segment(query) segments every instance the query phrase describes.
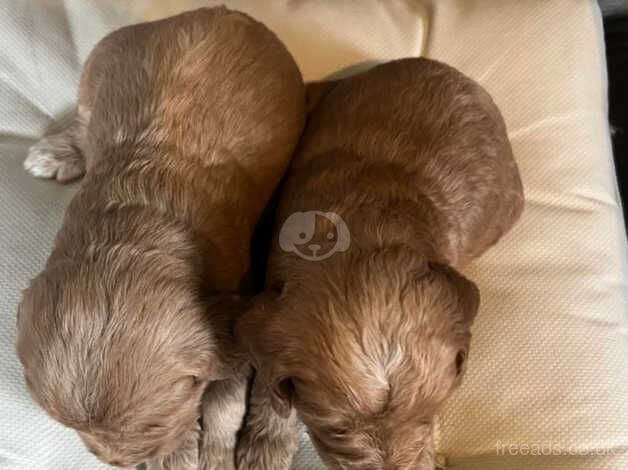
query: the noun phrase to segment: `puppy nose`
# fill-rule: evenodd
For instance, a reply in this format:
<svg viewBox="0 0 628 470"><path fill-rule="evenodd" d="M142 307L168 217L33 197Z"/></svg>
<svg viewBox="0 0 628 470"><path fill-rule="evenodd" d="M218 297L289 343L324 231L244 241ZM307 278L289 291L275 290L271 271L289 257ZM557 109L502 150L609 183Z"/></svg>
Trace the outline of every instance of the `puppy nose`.
<svg viewBox="0 0 628 470"><path fill-rule="evenodd" d="M318 244L312 244L308 245L308 247L311 251L315 253L320 249L320 245Z"/></svg>

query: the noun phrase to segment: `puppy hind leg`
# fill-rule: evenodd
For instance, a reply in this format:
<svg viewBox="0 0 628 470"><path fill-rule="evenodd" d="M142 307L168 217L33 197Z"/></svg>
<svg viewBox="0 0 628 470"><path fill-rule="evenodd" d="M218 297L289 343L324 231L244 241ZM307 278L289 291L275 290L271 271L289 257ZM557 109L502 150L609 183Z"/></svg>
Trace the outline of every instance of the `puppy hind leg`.
<svg viewBox="0 0 628 470"><path fill-rule="evenodd" d="M252 387L245 424L239 439L236 454L237 470L254 470L258 469L271 470L285 470L290 468L294 456L298 448L296 425L296 413L293 409L288 418L283 418L276 413L271 404L267 389L256 379Z"/></svg>
<svg viewBox="0 0 628 470"><path fill-rule="evenodd" d="M202 425L200 451L200 470L235 470L235 452L237 435L242 425L246 408L246 396L248 381L247 374L241 374L236 377L210 383L205 392L202 404Z"/></svg>
<svg viewBox="0 0 628 470"><path fill-rule="evenodd" d="M440 454L437 456L435 448L434 441L432 436L430 436L427 441L425 447L417 464L417 470L445 470L447 465L446 459Z"/></svg>
<svg viewBox="0 0 628 470"><path fill-rule="evenodd" d="M38 178L56 179L59 183L65 183L81 177L85 172L84 142L87 129L86 121L77 114L73 121L67 128L60 132L43 138L29 149L27 157L24 162L24 168L32 175Z"/></svg>

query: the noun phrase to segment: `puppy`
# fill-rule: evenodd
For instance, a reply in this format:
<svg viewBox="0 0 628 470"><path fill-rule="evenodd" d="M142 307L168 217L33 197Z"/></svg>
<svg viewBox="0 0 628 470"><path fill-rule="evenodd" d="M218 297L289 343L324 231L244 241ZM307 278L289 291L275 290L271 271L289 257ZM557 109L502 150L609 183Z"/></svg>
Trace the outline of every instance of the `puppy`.
<svg viewBox="0 0 628 470"><path fill-rule="evenodd" d="M294 418L291 407L297 410L321 456L331 469L434 469L433 426L435 412L461 381L469 351L470 329L479 305L478 288L456 271L490 247L515 223L523 209L522 185L500 113L488 94L477 84L449 66L426 59L405 59L381 65L360 75L337 82L314 84L309 91L313 110L288 174L279 203L277 233L268 266L268 287L271 291L237 322L236 333L240 345L247 349L257 370L250 417L243 431L237 458L272 462L258 468L272 468L273 446L281 438L288 443Z"/></svg>
<svg viewBox="0 0 628 470"><path fill-rule="evenodd" d="M66 181L86 174L78 193L70 204L46 266L25 291L19 309L17 350L30 394L52 417L77 431L89 449L102 460L115 466L131 466L151 458L156 468L233 468L235 437L244 413L246 380L244 368L232 350L232 323L240 308L236 297L249 268L249 244L254 225L284 172L305 121L305 88L297 66L278 38L263 25L238 12L217 8L197 10L159 21L126 27L106 36L90 54L81 77L76 121L67 129L32 146L24 167L36 176ZM203 419L199 422L200 405L203 394ZM203 447L199 461L198 439Z"/></svg>

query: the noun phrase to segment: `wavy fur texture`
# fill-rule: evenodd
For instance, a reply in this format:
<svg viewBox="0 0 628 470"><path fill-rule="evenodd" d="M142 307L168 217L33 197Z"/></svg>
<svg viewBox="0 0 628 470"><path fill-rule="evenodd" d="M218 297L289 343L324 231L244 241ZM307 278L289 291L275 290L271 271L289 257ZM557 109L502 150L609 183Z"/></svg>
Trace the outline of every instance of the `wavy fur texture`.
<svg viewBox="0 0 628 470"><path fill-rule="evenodd" d="M265 205L283 175L303 127L305 116L305 88L298 68L281 41L263 25L241 13L222 8L196 10L159 21L125 27L108 35L96 46L86 62L81 79L76 120L68 129L33 146L24 167L33 174L64 182L86 173L76 197L71 201L47 264L25 292L19 310L18 352L31 395L52 417L78 431L88 448L102 460L116 466L130 466L151 458L150 468L234 468L235 437L243 417L247 369L233 351L232 324L241 307L237 297L249 268L249 248L252 231Z"/></svg>
<svg viewBox="0 0 628 470"><path fill-rule="evenodd" d="M462 380L470 344L470 328L479 306L479 289L456 271L489 248L516 223L524 207L522 186L502 117L489 95L476 83L449 66L427 59L406 59L383 64L357 76L335 82L312 84L309 89L309 119L280 196L276 233L293 213L312 211L337 214L347 224L351 239L349 248L321 261L307 261L293 252L283 251L275 239L268 267L269 291L237 322L236 335L256 366L262 403L267 403L264 424L250 417L242 434L257 436L263 427L278 428L278 421L295 407L327 466L339 469L381 470L434 469L433 426L435 413ZM337 244L328 222L316 225L317 248L323 253ZM258 438L258 448L248 452L266 455L272 443Z"/></svg>

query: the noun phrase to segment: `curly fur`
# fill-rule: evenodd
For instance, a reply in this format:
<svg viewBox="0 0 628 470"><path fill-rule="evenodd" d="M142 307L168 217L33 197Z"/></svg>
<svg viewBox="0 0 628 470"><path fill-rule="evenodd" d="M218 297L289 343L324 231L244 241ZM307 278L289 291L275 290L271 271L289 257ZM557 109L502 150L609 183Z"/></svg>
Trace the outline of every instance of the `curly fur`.
<svg viewBox="0 0 628 470"><path fill-rule="evenodd" d="M305 120L305 92L302 78L290 54L271 31L242 13L216 8L189 12L164 20L125 27L103 38L90 55L82 73L76 121L63 132L33 146L24 166L36 176L55 178L62 182L87 172L79 191L69 206L46 267L25 292L19 310L18 353L29 389L35 400L55 419L77 430L91 451L110 465L128 466L154 457L156 467L187 468L201 461L223 462L219 468L233 468L235 439L244 411L245 373L232 348L232 322L241 306L236 297L249 268L249 244L254 225L284 172ZM199 432L197 423L204 415L213 417ZM202 456L205 449L212 449L211 457Z"/></svg>
<svg viewBox="0 0 628 470"><path fill-rule="evenodd" d="M318 262L304 260L292 252L283 252L275 240L268 267L269 291L238 322L236 330L240 345L249 352L267 399L267 426L272 426L295 407L323 459L333 469L434 469L432 430L435 412L461 381L470 344L470 328L478 308L479 294L475 285L456 271L490 247L518 220L523 207L522 186L502 118L491 98L480 86L451 67L426 59L407 59L380 65L362 74L336 82L313 84L309 90L310 117L284 186L279 207L277 231L291 214L313 210L338 214L350 229L350 248ZM256 434L262 426L250 417L243 433ZM269 443L259 439L257 448L248 452L262 454ZM317 238L325 243L325 231L329 229L322 223Z"/></svg>

